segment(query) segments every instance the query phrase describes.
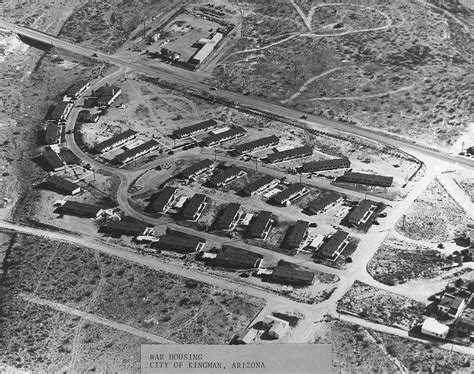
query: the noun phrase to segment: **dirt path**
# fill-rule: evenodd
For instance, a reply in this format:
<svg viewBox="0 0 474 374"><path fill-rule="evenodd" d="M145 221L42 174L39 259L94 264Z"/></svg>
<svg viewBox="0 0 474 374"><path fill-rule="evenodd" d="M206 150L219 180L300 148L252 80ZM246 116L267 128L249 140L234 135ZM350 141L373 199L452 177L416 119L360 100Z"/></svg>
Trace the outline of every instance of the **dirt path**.
<svg viewBox="0 0 474 374"><path fill-rule="evenodd" d="M297 92L287 99L281 101L282 104L286 104L288 102L293 100L302 94L307 88L311 83L320 78L327 75L339 70L340 70L346 67L337 67L328 70L309 79L303 84ZM354 67L352 66L346 66L349 67Z"/></svg>
<svg viewBox="0 0 474 374"><path fill-rule="evenodd" d="M471 27L456 17L450 12L433 4L429 3L425 1L420 1L421 4L429 8L435 9L442 12L443 13L447 16L452 19L461 26L462 26L465 32L471 36Z"/></svg>
<svg viewBox="0 0 474 374"><path fill-rule="evenodd" d="M371 98L382 97L388 95L396 94L397 93L414 89L416 85L414 82L413 84L412 84L408 86L404 86L397 89L375 94L364 95L352 96L344 96L332 97L316 98L306 99L305 101L311 102L314 101L319 101L342 100L362 100Z"/></svg>
<svg viewBox="0 0 474 374"><path fill-rule="evenodd" d="M31 303L50 307L56 310L73 315L81 317L83 319L93 322L119 330L126 332L133 335L147 339L160 344L175 344L175 342L173 341L145 331L117 322L86 312L58 303L43 299L27 294L19 294L23 299Z"/></svg>

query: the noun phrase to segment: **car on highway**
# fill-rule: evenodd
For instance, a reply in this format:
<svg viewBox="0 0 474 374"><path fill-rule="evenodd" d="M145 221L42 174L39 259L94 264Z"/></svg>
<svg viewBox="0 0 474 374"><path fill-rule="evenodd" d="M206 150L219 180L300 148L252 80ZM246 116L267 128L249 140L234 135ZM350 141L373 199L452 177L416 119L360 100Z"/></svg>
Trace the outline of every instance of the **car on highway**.
<svg viewBox="0 0 474 374"><path fill-rule="evenodd" d="M218 90L217 89L216 87L210 87L209 90L214 91Z"/></svg>
<svg viewBox="0 0 474 374"><path fill-rule="evenodd" d="M300 119L307 119L307 116L306 115L302 115L301 114Z"/></svg>

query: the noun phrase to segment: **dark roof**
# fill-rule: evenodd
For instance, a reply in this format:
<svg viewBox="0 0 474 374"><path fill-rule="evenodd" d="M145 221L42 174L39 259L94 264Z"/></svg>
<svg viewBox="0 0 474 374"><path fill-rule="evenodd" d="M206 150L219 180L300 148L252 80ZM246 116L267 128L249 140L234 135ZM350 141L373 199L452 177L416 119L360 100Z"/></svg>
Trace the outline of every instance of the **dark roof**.
<svg viewBox="0 0 474 374"><path fill-rule="evenodd" d="M315 274L314 272L306 268L301 267L287 262L281 261L278 265L273 271L272 276L274 277L286 279L287 278L295 279L300 281L303 283L312 283L314 278Z"/></svg>
<svg viewBox="0 0 474 374"><path fill-rule="evenodd" d="M95 217L97 214L101 209L95 205L87 204L74 201L69 201L69 200L64 204L62 205L61 210L65 212L74 213L86 216Z"/></svg>
<svg viewBox="0 0 474 374"><path fill-rule="evenodd" d="M180 235L179 233L175 232L176 233L171 233L161 236L157 246L161 248L166 248L175 250L190 251L194 251L200 243L207 241L201 238L189 236Z"/></svg>
<svg viewBox="0 0 474 374"><path fill-rule="evenodd" d="M217 220L216 227L218 229L226 229L230 228L241 208L241 205L237 203L231 203L227 205L226 205L224 209L222 209L219 215Z"/></svg>
<svg viewBox="0 0 474 374"><path fill-rule="evenodd" d="M349 235L348 233L341 230L337 230L330 238L322 247L321 253L325 256L328 257L333 257L335 253L343 242L347 239Z"/></svg>
<svg viewBox="0 0 474 374"><path fill-rule="evenodd" d="M80 158L75 155L71 150L66 148L62 148L60 151L60 155L67 164L80 164L81 162Z"/></svg>
<svg viewBox="0 0 474 374"><path fill-rule="evenodd" d="M137 132L133 130L129 129L124 132L116 135L102 142L101 142L94 146L96 150L101 151L107 148L114 146L114 144L125 141L126 140L135 136L136 136Z"/></svg>
<svg viewBox="0 0 474 374"><path fill-rule="evenodd" d="M88 81L83 80L79 80L81 81L78 81L68 88L65 94L70 97L75 97L79 91L80 92L88 83Z"/></svg>
<svg viewBox="0 0 474 374"><path fill-rule="evenodd" d="M52 149L48 148L46 148L42 154L43 158L50 167L54 170L63 167L64 165L62 161L59 157Z"/></svg>
<svg viewBox="0 0 474 374"><path fill-rule="evenodd" d="M240 167L232 166L227 169L211 177L210 182L212 184L217 186L223 183L227 180L243 171Z"/></svg>
<svg viewBox="0 0 474 374"><path fill-rule="evenodd" d="M51 111L50 118L52 120L60 120L61 117L65 111L68 106L73 105L68 102L67 102L62 101L57 104L52 112Z"/></svg>
<svg viewBox="0 0 474 374"><path fill-rule="evenodd" d="M217 122L215 120L211 119L209 120L203 121L189 126L178 129L174 131L173 130L173 135L177 137L181 137L198 132L204 131L208 129L213 128L217 126Z"/></svg>
<svg viewBox="0 0 474 374"><path fill-rule="evenodd" d="M237 145L234 148L237 152L242 153L250 151L257 148L278 144L279 140L278 136L272 135L271 136L252 141L245 143Z"/></svg>
<svg viewBox="0 0 474 374"><path fill-rule="evenodd" d="M150 140L146 142L145 142L134 148L128 150L116 156L116 159L120 162L126 162L127 159L135 157L135 156L159 146L159 143L154 140Z"/></svg>
<svg viewBox="0 0 474 374"><path fill-rule="evenodd" d="M101 87L94 92L94 94L98 97L97 102L98 105L108 104L108 102L119 90L120 92L120 88L116 86L106 84L106 86Z"/></svg>
<svg viewBox="0 0 474 374"><path fill-rule="evenodd" d="M444 294L439 304L448 307L458 309L462 303L464 299L461 297L456 296L449 294Z"/></svg>
<svg viewBox="0 0 474 374"><path fill-rule="evenodd" d="M160 191L158 195L155 199L152 204L153 211L162 212L164 209L169 203L172 198L176 193L178 188L174 187L166 186Z"/></svg>
<svg viewBox="0 0 474 374"><path fill-rule="evenodd" d="M279 192L272 197L272 200L276 202L281 204L284 200L288 199L291 196L301 191L306 188L303 184L297 183L295 183L290 186L284 190L280 192Z"/></svg>
<svg viewBox="0 0 474 374"><path fill-rule="evenodd" d="M474 330L474 320L470 318L465 318L461 317L456 321L456 325L458 328L462 328L468 330Z"/></svg>
<svg viewBox="0 0 474 374"><path fill-rule="evenodd" d="M269 175L267 175L263 177L258 179L253 182L246 185L244 189L244 192L250 195L252 193L267 185L268 185L277 179Z"/></svg>
<svg viewBox="0 0 474 374"><path fill-rule="evenodd" d="M48 144L53 144L58 142L59 131L59 127L57 123L55 122L50 122L46 124L45 133L45 143Z"/></svg>
<svg viewBox="0 0 474 374"><path fill-rule="evenodd" d="M360 183L364 183L378 185L391 185L393 182L393 177L389 176L384 176L380 175L355 172L346 171L340 179L350 181L354 180Z"/></svg>
<svg viewBox="0 0 474 374"><path fill-rule="evenodd" d="M206 137L202 140L203 143L208 145L220 142L225 140L228 139L236 137L240 135L244 135L247 131L241 127L234 127L226 131Z"/></svg>
<svg viewBox="0 0 474 374"><path fill-rule="evenodd" d="M216 259L215 259L217 263L229 263L229 265L239 266L246 268L251 268L255 267L257 260L261 259L264 257L257 253L249 251L239 248L232 246L224 245L221 250L217 253Z"/></svg>
<svg viewBox="0 0 474 374"><path fill-rule="evenodd" d="M377 203L373 201L364 199L359 202L359 203L349 215L348 218L348 222L351 223L355 223L357 224L364 216L373 205L377 205Z"/></svg>
<svg viewBox="0 0 474 374"><path fill-rule="evenodd" d="M182 174L185 178L189 178L197 174L198 174L204 170L208 169L213 165L213 161L212 161L208 159L205 159L198 162L197 162L181 171L181 176Z"/></svg>
<svg viewBox="0 0 474 374"><path fill-rule="evenodd" d="M323 194L319 196L315 199L310 202L308 207L311 211L316 212L323 210L328 206L334 203L339 199L342 197L336 193L332 192L328 192L330 193Z"/></svg>
<svg viewBox="0 0 474 374"><path fill-rule="evenodd" d="M46 179L46 183L50 186L60 191L70 194L79 187L74 183L61 177L55 176L51 176Z"/></svg>
<svg viewBox="0 0 474 374"><path fill-rule="evenodd" d="M313 154L313 147L309 146L301 146L303 147L299 147L286 150L281 152L277 152L271 153L267 156L267 160L272 163L275 162L287 159L295 158L304 156L308 156Z"/></svg>
<svg viewBox="0 0 474 374"><path fill-rule="evenodd" d="M292 248L296 248L300 246L303 240L309 226L309 222L301 220L298 220L295 225L290 228L290 231L287 237L286 242L287 246Z"/></svg>
<svg viewBox="0 0 474 374"><path fill-rule="evenodd" d="M302 168L303 172L311 172L323 170L328 170L340 168L345 167L350 167L350 160L346 157L342 157L342 158L326 160L314 161L308 162L302 164Z"/></svg>
<svg viewBox="0 0 474 374"><path fill-rule="evenodd" d="M256 218L254 219L249 228L249 235L252 237L257 238L261 238L264 232L264 231L272 217L272 213L267 211L260 211Z"/></svg>
<svg viewBox="0 0 474 374"><path fill-rule="evenodd" d="M142 234L147 227L147 224L142 222L134 222L121 220L119 221L110 221L100 226L102 230L118 232L131 233L138 235Z"/></svg>
<svg viewBox="0 0 474 374"><path fill-rule="evenodd" d="M187 218L189 217L190 218L194 216L197 212L201 205L207 201L207 196L203 194L194 194L194 195L187 203L182 213L183 217Z"/></svg>

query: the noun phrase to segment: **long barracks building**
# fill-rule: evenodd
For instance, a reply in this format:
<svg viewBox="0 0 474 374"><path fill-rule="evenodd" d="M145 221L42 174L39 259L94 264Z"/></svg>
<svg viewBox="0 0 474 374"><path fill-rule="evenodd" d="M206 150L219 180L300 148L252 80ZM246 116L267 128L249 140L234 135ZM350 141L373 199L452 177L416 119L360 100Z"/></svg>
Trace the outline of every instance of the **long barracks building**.
<svg viewBox="0 0 474 374"><path fill-rule="evenodd" d="M216 229L223 230L233 230L236 224L240 217L241 209L241 205L237 203L230 203L223 209L221 211L217 218L216 225Z"/></svg>
<svg viewBox="0 0 474 374"><path fill-rule="evenodd" d="M118 163L124 164L146 154L155 150L159 148L160 144L154 140L150 140L134 148L128 150L116 156L115 160L116 159Z"/></svg>
<svg viewBox="0 0 474 374"><path fill-rule="evenodd" d="M128 141L136 137L137 133L136 131L129 129L122 133L116 135L104 141L97 144L94 148L97 152L102 153L104 152L112 149L126 143Z"/></svg>
<svg viewBox="0 0 474 374"><path fill-rule="evenodd" d="M206 131L216 128L218 124L215 120L211 119L205 121L175 130L172 134L175 138L181 139Z"/></svg>
<svg viewBox="0 0 474 374"><path fill-rule="evenodd" d="M248 231L249 236L253 238L262 239L266 239L267 236L271 229L273 221L272 217L272 213L267 211L260 211L257 216L250 225Z"/></svg>
<svg viewBox="0 0 474 374"><path fill-rule="evenodd" d="M171 207L174 203L177 196L178 190L176 187L166 186L160 191L158 195L155 199L152 204L152 211L160 213L166 213Z"/></svg>
<svg viewBox="0 0 474 374"><path fill-rule="evenodd" d="M278 145L279 141L278 137L274 135L267 137L241 144L235 146L234 149L236 152L241 154L244 153L253 152L255 151L264 149L269 147Z"/></svg>
<svg viewBox="0 0 474 374"><path fill-rule="evenodd" d="M207 205L209 201L206 195L202 194L195 194L186 204L182 212L182 215L184 219L190 220L194 221L198 219L204 210Z"/></svg>
<svg viewBox="0 0 474 374"><path fill-rule="evenodd" d="M213 176L210 180L210 184L216 187L219 187L224 186L246 175L247 173L243 170L235 166L232 166L227 169Z"/></svg>
<svg viewBox="0 0 474 374"><path fill-rule="evenodd" d="M345 182L355 183L386 187L390 187L393 182L393 177L389 176L384 176L380 175L346 171L343 176L339 177L338 179Z"/></svg>
<svg viewBox="0 0 474 374"><path fill-rule="evenodd" d="M198 176L209 171L212 171L215 167L214 162L208 159L204 159L182 170L180 174L185 178L188 179L193 179Z"/></svg>
<svg viewBox="0 0 474 374"><path fill-rule="evenodd" d="M285 242L285 246L289 248L299 248L304 240L306 236L309 225L309 222L301 220L298 220L295 225L290 228Z"/></svg>
<svg viewBox="0 0 474 374"><path fill-rule="evenodd" d="M343 168L350 168L350 161L347 157L343 157L343 158L327 160L315 161L308 162L302 164L302 170L304 173L308 173L321 171L338 169Z"/></svg>
<svg viewBox="0 0 474 374"><path fill-rule="evenodd" d="M313 147L309 146L303 146L299 147L290 149L284 151L271 153L266 157L266 161L270 163L282 162L285 161L302 157L312 156L313 152Z"/></svg>
<svg viewBox="0 0 474 374"><path fill-rule="evenodd" d="M244 193L251 196L258 194L264 193L266 191L277 186L278 185L280 181L271 176L268 175L261 178L260 178L249 184L244 187Z"/></svg>
<svg viewBox="0 0 474 374"><path fill-rule="evenodd" d="M292 204L292 201L301 197L310 192L303 184L296 183L282 191L274 195L271 200L275 203L284 206L288 206Z"/></svg>
<svg viewBox="0 0 474 374"><path fill-rule="evenodd" d="M239 138L247 134L246 130L241 127L234 127L224 132L223 132L206 137L201 141L203 142L205 146L210 146L214 145L231 140Z"/></svg>

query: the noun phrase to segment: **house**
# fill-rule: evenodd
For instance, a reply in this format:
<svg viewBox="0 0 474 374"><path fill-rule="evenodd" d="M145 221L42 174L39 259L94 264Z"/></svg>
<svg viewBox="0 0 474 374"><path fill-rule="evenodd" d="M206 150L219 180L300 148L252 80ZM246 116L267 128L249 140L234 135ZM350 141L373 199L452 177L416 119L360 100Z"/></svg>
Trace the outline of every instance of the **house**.
<svg viewBox="0 0 474 374"><path fill-rule="evenodd" d="M135 236L135 237L143 235L147 227L147 223L135 221L125 220L120 220L118 221L111 221L104 224L100 226L100 231L112 234L118 235Z"/></svg>
<svg viewBox="0 0 474 374"><path fill-rule="evenodd" d="M377 203L366 199L359 202L357 206L347 215L347 221L349 225L357 226L367 221L377 208Z"/></svg>
<svg viewBox="0 0 474 374"><path fill-rule="evenodd" d="M143 143L138 146L128 150L120 154L115 157L116 161L121 164L124 164L142 156L159 148L160 144L154 140L150 140L144 143Z"/></svg>
<svg viewBox="0 0 474 374"><path fill-rule="evenodd" d="M449 317L454 318L458 318L463 311L466 306L466 299L462 297L453 295L445 292L442 297L438 305L439 312L445 314Z"/></svg>
<svg viewBox="0 0 474 374"><path fill-rule="evenodd" d="M237 203L231 203L227 205L222 209L216 221L215 227L219 230L233 230L235 227L240 217L241 211L241 205Z"/></svg>
<svg viewBox="0 0 474 374"><path fill-rule="evenodd" d="M343 176L339 177L338 180L345 182L360 184L364 184L376 186L386 187L390 187L393 182L393 177L389 176L386 176L371 174L356 172L346 171Z"/></svg>
<svg viewBox="0 0 474 374"><path fill-rule="evenodd" d="M474 155L474 146L471 146L467 148L466 152L471 155Z"/></svg>
<svg viewBox="0 0 474 374"><path fill-rule="evenodd" d="M232 166L227 169L211 177L209 181L211 185L215 187L219 187L224 186L246 175L248 173L238 167L234 166Z"/></svg>
<svg viewBox="0 0 474 374"><path fill-rule="evenodd" d="M57 176L50 176L45 181L48 187L57 192L66 195L75 195L81 192L81 188L74 183L61 177Z"/></svg>
<svg viewBox="0 0 474 374"><path fill-rule="evenodd" d="M162 236L156 244L157 249L170 250L181 252L188 253L201 251L205 245L206 241L205 239L175 231Z"/></svg>
<svg viewBox="0 0 474 374"><path fill-rule="evenodd" d="M73 104L69 102L62 101L56 105L53 110L50 114L48 118L49 120L58 122L66 120L69 114L73 107Z"/></svg>
<svg viewBox="0 0 474 374"><path fill-rule="evenodd" d="M331 236L327 242L322 245L321 249L320 254L324 257L329 259L333 261L337 260L337 259L346 247L348 243L348 238L349 234L341 230L338 230Z"/></svg>
<svg viewBox="0 0 474 374"><path fill-rule="evenodd" d="M48 122L45 127L44 132L44 136L45 144L56 144L60 143L61 134L61 130L57 122Z"/></svg>
<svg viewBox="0 0 474 374"><path fill-rule="evenodd" d="M44 161L49 170L54 171L54 172L59 171L65 169L65 165L56 152L53 151L50 147L46 147L44 151L41 156L43 161Z"/></svg>
<svg viewBox="0 0 474 374"><path fill-rule="evenodd" d="M340 204L344 201L343 197L333 192L328 192L330 193L323 194L319 196L315 199L310 202L308 206L309 211L314 214L320 214Z"/></svg>
<svg viewBox="0 0 474 374"><path fill-rule="evenodd" d="M278 137L272 134L271 136L259 139L249 142L237 145L234 147L234 151L239 154L250 153L259 150L266 149L266 148L278 145L279 141Z"/></svg>
<svg viewBox="0 0 474 374"><path fill-rule="evenodd" d="M272 189L278 185L280 181L271 176L267 175L254 181L246 185L243 190L244 193L250 196L263 193L268 190Z"/></svg>
<svg viewBox="0 0 474 374"><path fill-rule="evenodd" d="M428 317L423 323L421 329L421 333L430 336L442 339L445 339L449 331L449 327L439 322L436 319Z"/></svg>
<svg viewBox="0 0 474 374"><path fill-rule="evenodd" d="M196 124L178 129L174 131L173 131L172 135L174 138L181 139L197 134L203 132L216 128L218 124L215 120L211 119Z"/></svg>
<svg viewBox="0 0 474 374"><path fill-rule="evenodd" d="M258 332L257 330L253 329L245 329L237 336L235 340L237 344L249 344L254 341L257 336Z"/></svg>
<svg viewBox="0 0 474 374"><path fill-rule="evenodd" d="M102 153L124 144L130 140L136 137L137 133L136 131L129 129L122 133L116 135L104 141L97 144L94 148L98 153Z"/></svg>
<svg viewBox="0 0 474 374"><path fill-rule="evenodd" d="M303 184L295 183L289 187L284 190L279 192L272 197L271 201L279 205L286 206L291 205L293 201L309 193L309 191Z"/></svg>
<svg viewBox="0 0 474 374"><path fill-rule="evenodd" d="M96 98L97 96L96 104L97 106L102 107L107 107L111 105L118 97L122 92L121 88L117 87L118 86L110 85L106 84L106 86L101 87L94 92L93 94Z"/></svg>
<svg viewBox="0 0 474 374"><path fill-rule="evenodd" d="M271 315L267 315L262 321L262 324L264 328L268 329L268 334L274 338L279 339L283 337L289 331L290 325L288 321L275 317Z"/></svg>
<svg viewBox="0 0 474 374"><path fill-rule="evenodd" d="M152 211L160 213L166 213L173 205L176 199L179 190L175 187L166 186L160 191L152 203Z"/></svg>
<svg viewBox="0 0 474 374"><path fill-rule="evenodd" d="M267 155L266 160L269 163L274 163L286 161L288 160L310 156L313 154L313 147L309 146L298 147L289 149L284 151L271 153L272 154Z"/></svg>
<svg viewBox="0 0 474 374"><path fill-rule="evenodd" d="M468 335L472 335L474 330L474 319L470 318L464 318L462 315L461 317L457 319L454 325L457 331L463 334Z"/></svg>
<svg viewBox="0 0 474 374"><path fill-rule="evenodd" d="M272 226L273 221L272 217L272 213L267 211L260 211L256 218L252 222L249 227L248 232L249 236L253 238L262 239L266 239L270 230Z"/></svg>
<svg viewBox="0 0 474 374"><path fill-rule="evenodd" d="M63 100L64 101L69 101L74 100L81 96L87 89L90 85L90 82L84 80L80 80L75 83L70 87L67 90L64 95Z"/></svg>
<svg viewBox="0 0 474 374"><path fill-rule="evenodd" d="M226 131L208 136L202 139L202 143L207 147L219 144L220 143L228 141L239 138L243 136L247 133L245 129L241 127L234 127Z"/></svg>
<svg viewBox="0 0 474 374"><path fill-rule="evenodd" d="M207 172L208 172L212 171L215 167L214 162L208 159L204 159L186 168L180 172L180 175L187 179L194 179L199 176Z"/></svg>
<svg viewBox="0 0 474 374"><path fill-rule="evenodd" d="M201 194L195 194L186 204L181 214L183 218L189 220L193 221L197 221L201 215L207 205L209 201L208 196Z"/></svg>
<svg viewBox="0 0 474 374"><path fill-rule="evenodd" d="M217 252L217 256L215 258L215 264L218 266L234 268L245 269L250 269L257 268L262 260L263 256L257 253L249 251L239 248L232 246L224 245L221 250Z"/></svg>
<svg viewBox="0 0 474 374"><path fill-rule="evenodd" d="M287 236L285 242L285 246L289 248L299 248L306 237L307 231L309 226L309 222L301 220L298 220L295 225L289 228Z"/></svg>
<svg viewBox="0 0 474 374"><path fill-rule="evenodd" d="M307 173L311 173L321 171L331 170L343 168L350 168L350 160L346 157L342 157L342 158L326 160L316 161L307 162L302 164L302 172Z"/></svg>
<svg viewBox="0 0 474 374"><path fill-rule="evenodd" d="M63 214L76 216L90 218L95 218L99 217L102 213L102 209L94 205L72 201L67 200L60 208L60 212Z"/></svg>
<svg viewBox="0 0 474 374"><path fill-rule="evenodd" d="M213 51L217 45L222 39L224 35L220 32L216 32L212 37L208 38L204 38L200 39L197 43L202 45L198 50L188 61L191 65L198 65L202 63L209 55Z"/></svg>
<svg viewBox="0 0 474 374"><path fill-rule="evenodd" d="M309 285L313 284L315 276L314 272L306 268L280 260L278 265L273 271L271 275L271 279L275 282L284 284L301 285Z"/></svg>

